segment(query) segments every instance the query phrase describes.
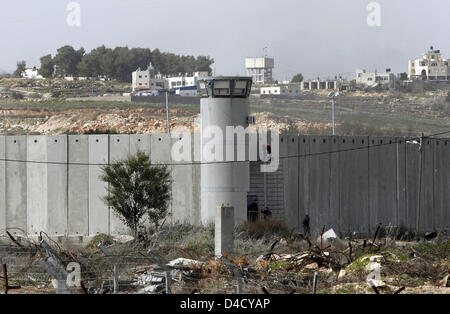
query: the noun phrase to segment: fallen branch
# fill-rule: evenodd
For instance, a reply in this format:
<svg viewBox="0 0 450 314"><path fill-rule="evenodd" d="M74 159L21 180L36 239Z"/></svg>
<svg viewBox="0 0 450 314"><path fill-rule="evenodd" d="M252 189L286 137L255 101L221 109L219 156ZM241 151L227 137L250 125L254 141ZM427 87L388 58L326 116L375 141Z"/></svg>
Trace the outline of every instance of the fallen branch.
<svg viewBox="0 0 450 314"><path fill-rule="evenodd" d="M8 236L13 242L14 243L18 246L18 247L23 248L23 245L20 244L7 230L6 232Z"/></svg>
<svg viewBox="0 0 450 314"><path fill-rule="evenodd" d="M349 246L349 254L350 262L354 261L352 259L352 246L350 241L348 242Z"/></svg>
<svg viewBox="0 0 450 314"><path fill-rule="evenodd" d="M380 293L376 286L375 285L371 285L372 289L376 292L375 293L379 295Z"/></svg>
<svg viewBox="0 0 450 314"><path fill-rule="evenodd" d="M378 225L373 239L369 247L368 251L370 251L370 250L375 244L376 239L379 231L381 227L381 225Z"/></svg>

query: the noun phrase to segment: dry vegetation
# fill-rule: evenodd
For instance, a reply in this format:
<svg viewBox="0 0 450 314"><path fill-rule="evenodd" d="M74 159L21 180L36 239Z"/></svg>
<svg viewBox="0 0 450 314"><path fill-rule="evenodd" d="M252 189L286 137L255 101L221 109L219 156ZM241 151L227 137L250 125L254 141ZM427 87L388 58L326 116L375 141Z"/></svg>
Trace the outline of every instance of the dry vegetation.
<svg viewBox="0 0 450 314"><path fill-rule="evenodd" d="M264 289L270 293L292 293L311 294L314 272L318 271L318 294L376 293L365 281L370 271L367 267L373 259L380 262L383 285L377 288L379 293L394 293L405 286L401 293L449 293L448 283L442 281L450 272L450 240L442 235L429 241L405 242L383 238L375 240L349 240L322 241L316 236L306 239L288 229L283 223L276 221L267 221L254 224L248 224L237 227L235 234L235 253L227 258L244 277L243 293L262 293ZM161 293L165 285L152 284L148 278L159 274L162 266L181 257L192 261L171 265L172 284L171 289L173 293L235 293L237 280L232 270L222 261L214 258L214 228L178 225L165 227L156 232L140 235L140 240L119 241L111 236L100 235L84 246L63 245L47 240L55 249L65 264L75 261L81 264L83 282L89 293L102 293L112 290L112 266L97 247L97 243L103 243L120 261L120 285L122 293ZM23 288L11 293L54 293L49 277L39 265L38 260L45 256L45 250L21 238L22 249L10 241L3 242L0 254L9 266L11 284L20 284ZM73 288L73 293L82 293L79 289Z"/></svg>

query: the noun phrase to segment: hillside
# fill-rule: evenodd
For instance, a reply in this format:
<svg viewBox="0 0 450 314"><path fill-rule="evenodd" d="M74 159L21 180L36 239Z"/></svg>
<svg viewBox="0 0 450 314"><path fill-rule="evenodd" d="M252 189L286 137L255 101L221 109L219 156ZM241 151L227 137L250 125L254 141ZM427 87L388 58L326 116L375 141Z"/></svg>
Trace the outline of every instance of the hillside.
<svg viewBox="0 0 450 314"><path fill-rule="evenodd" d="M1 134L50 134L83 133L90 130L113 130L119 133L139 133L164 132L166 128L165 105L154 103L136 103L124 96L100 96L105 94L116 95L129 91L129 86L123 83L98 81L94 82L36 81L1 79L0 84L0 130ZM339 135L412 135L438 133L450 129L450 103L447 98L447 91L439 90L420 93L380 92L381 93L354 92L343 95L336 100L336 130ZM262 98L258 96L250 97L251 112L256 116L256 124L304 134L331 134L331 103L326 94L327 93L305 93L296 98ZM170 105L171 126L184 126L193 129L195 119L199 114L199 105Z"/></svg>

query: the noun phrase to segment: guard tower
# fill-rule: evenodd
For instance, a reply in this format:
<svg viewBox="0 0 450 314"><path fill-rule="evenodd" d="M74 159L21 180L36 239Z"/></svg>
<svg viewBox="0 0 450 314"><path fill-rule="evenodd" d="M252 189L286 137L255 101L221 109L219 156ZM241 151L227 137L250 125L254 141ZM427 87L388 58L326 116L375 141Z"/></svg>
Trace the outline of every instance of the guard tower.
<svg viewBox="0 0 450 314"><path fill-rule="evenodd" d="M242 126L245 130L248 126L249 118L249 105L248 100L253 80L249 77L210 77L198 79L198 91L201 98L200 102L201 122L201 158L202 162L201 169L201 220L204 225L214 222L216 207L223 204L233 206L234 210L235 222L240 223L247 220L247 193L249 189L249 161L238 161L237 150L242 149L248 152L246 141L237 139L233 132L232 138L227 138L227 126L235 127ZM226 157L229 149L233 149L234 161Z"/></svg>

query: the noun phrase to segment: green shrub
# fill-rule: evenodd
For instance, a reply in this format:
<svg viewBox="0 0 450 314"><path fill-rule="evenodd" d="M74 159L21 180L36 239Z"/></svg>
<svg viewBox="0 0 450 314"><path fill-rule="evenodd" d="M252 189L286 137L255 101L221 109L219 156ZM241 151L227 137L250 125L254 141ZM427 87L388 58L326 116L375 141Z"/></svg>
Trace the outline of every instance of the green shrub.
<svg viewBox="0 0 450 314"><path fill-rule="evenodd" d="M133 231L135 236L137 236L139 227L142 227L142 220L145 214L149 220L157 229L162 221L168 214L168 207L171 195L171 180L170 173L167 166L157 165L152 164L148 155L140 151L136 155L130 156L124 160L115 162L102 168L102 172L101 179L108 184L108 195L103 198L104 202L111 207L123 222Z"/></svg>

